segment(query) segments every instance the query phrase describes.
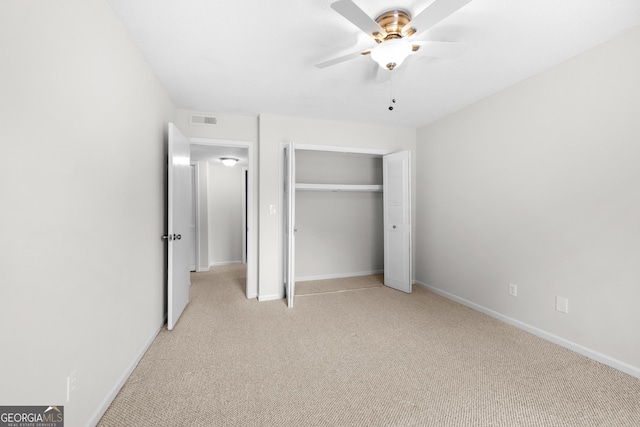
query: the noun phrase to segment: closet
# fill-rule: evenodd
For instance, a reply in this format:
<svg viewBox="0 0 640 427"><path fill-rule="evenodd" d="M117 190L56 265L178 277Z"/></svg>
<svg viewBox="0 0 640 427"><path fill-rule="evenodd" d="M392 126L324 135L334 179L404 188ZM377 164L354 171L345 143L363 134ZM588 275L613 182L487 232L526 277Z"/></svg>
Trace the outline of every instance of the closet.
<svg viewBox="0 0 640 427"><path fill-rule="evenodd" d="M284 283L289 307L292 307L296 280L313 280L374 274L385 271L385 284L406 292L411 292L411 240L409 171L410 159L408 152L389 153L383 150L350 149L341 147L309 146L288 144L284 150L284 254Z"/></svg>

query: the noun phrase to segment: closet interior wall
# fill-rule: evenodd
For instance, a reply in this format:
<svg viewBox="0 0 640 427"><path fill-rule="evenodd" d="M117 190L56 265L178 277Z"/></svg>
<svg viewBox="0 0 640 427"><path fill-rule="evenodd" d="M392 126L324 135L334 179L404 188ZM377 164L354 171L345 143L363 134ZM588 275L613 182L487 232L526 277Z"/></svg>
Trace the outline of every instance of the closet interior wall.
<svg viewBox="0 0 640 427"><path fill-rule="evenodd" d="M314 280L382 273L384 264L382 175L382 158L378 155L343 153L323 151L296 150L296 184L315 184L336 185L333 190L316 191L297 189L296 194L296 215L295 219L296 235L295 273L297 281ZM362 191L336 191L342 185L362 185ZM366 186L377 185L381 187L375 192Z"/></svg>

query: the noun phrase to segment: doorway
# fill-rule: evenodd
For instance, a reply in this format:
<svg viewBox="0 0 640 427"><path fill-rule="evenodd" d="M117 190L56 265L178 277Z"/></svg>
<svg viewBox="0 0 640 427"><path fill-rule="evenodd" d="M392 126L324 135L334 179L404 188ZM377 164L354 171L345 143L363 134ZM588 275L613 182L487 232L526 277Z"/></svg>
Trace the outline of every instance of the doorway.
<svg viewBox="0 0 640 427"><path fill-rule="evenodd" d="M257 298L256 214L254 214L255 196L253 142L221 140L204 138L190 138L191 146L191 161L194 166L195 251L196 272L204 272L213 267L231 264L245 264L247 270L244 291L247 298ZM237 158L237 163L232 167L223 165L220 158Z"/></svg>

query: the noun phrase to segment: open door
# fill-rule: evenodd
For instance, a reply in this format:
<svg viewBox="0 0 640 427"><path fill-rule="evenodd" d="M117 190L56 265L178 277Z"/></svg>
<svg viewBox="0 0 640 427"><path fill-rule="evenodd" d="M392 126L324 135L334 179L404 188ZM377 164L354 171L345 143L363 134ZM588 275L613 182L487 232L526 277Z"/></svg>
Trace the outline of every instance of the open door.
<svg viewBox="0 0 640 427"><path fill-rule="evenodd" d="M166 238L168 245L168 316L167 329L172 330L189 301L190 281L190 273L189 269L191 244L190 239L191 207L191 185L192 179L190 163L190 142L173 123L169 123L168 136L168 231Z"/></svg>
<svg viewBox="0 0 640 427"><path fill-rule="evenodd" d="M285 231L284 254L284 281L288 307L292 309L295 290L295 271L294 267L295 263L295 152L293 143L289 143L284 150L284 225Z"/></svg>
<svg viewBox="0 0 640 427"><path fill-rule="evenodd" d="M410 183L410 151L403 151L383 156L383 182L384 252L384 284L395 289L408 293L412 293L412 283L411 276L412 266L411 258L412 252L411 248L412 240L411 226Z"/></svg>

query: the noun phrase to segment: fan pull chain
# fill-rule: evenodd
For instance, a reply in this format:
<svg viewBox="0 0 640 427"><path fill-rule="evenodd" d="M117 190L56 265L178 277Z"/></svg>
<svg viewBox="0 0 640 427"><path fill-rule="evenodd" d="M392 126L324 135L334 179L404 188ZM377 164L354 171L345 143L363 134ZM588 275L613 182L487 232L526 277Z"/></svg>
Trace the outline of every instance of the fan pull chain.
<svg viewBox="0 0 640 427"><path fill-rule="evenodd" d="M394 107L392 106L396 103L396 99L393 96L393 78L394 74L392 70L391 72L390 83L390 98L388 110L391 111L393 111Z"/></svg>

